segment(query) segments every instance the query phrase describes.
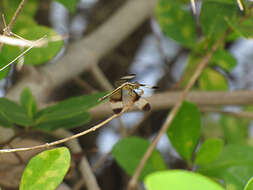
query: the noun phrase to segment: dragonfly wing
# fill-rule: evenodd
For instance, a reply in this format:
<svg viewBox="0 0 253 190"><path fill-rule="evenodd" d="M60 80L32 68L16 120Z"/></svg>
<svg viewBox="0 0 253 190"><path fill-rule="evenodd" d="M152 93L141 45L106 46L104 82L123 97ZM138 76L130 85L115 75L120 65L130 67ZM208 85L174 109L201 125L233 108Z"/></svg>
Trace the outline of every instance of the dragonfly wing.
<svg viewBox="0 0 253 190"><path fill-rule="evenodd" d="M113 112L116 113L116 114L121 112L123 108L123 100L122 93L122 89L119 89L113 93L110 97L110 102Z"/></svg>

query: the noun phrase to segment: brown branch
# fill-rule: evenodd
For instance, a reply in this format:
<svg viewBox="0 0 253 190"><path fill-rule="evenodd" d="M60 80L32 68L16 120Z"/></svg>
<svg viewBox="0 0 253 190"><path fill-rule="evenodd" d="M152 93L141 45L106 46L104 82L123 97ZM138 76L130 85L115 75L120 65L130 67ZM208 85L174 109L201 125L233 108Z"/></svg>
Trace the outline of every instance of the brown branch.
<svg viewBox="0 0 253 190"><path fill-rule="evenodd" d="M201 91L193 91L188 93L185 99L198 105L200 109L207 106L211 107L225 105L244 105L253 104L253 90L244 90L242 91L211 91L207 92ZM151 105L152 111L162 110L164 109L168 109L174 106L179 100L179 96L183 93L180 91L176 92L169 92L157 93L151 96L152 97L145 98ZM105 103L97 106L93 108L89 111L93 119L99 119L107 117L112 114L111 107L110 109L109 103Z"/></svg>
<svg viewBox="0 0 253 190"><path fill-rule="evenodd" d="M21 11L24 6L26 2L26 0L22 0L19 5L14 14L10 22L6 28L5 27L3 35L10 36L11 30L13 26L16 21L18 16L21 12ZM3 45L4 44L0 43L0 52L1 52Z"/></svg>
<svg viewBox="0 0 253 190"><path fill-rule="evenodd" d="M8 153L15 152L26 151L38 149L47 148L64 143L77 138L81 136L85 135L96 130L100 128L111 121L112 120L128 110L132 105L132 103L123 108L122 112L118 113L120 114L115 114L110 117L102 122L96 125L89 129L79 133L72 136L61 139L50 143L46 143L41 145L30 147L22 148L6 149L2 149L0 150L0 154L3 153Z"/></svg>
<svg viewBox="0 0 253 190"><path fill-rule="evenodd" d="M202 59L196 70L181 95L179 99L172 109L170 113L162 127L158 133L158 134L154 139L142 158L135 172L128 185L129 190L133 189L136 185L139 176L146 162L155 148L161 137L168 129L180 108L186 96L204 69L208 64L212 56L219 46L224 42L225 36L223 36L223 38L217 41L208 54L204 57Z"/></svg>

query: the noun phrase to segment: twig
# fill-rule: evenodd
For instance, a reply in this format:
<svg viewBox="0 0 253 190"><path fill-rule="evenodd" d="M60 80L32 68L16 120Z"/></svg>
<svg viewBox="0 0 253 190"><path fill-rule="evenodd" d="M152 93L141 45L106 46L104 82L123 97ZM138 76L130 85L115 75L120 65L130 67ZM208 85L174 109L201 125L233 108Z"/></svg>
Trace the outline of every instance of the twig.
<svg viewBox="0 0 253 190"><path fill-rule="evenodd" d="M126 133L126 137L129 136L133 135L145 120L150 116L151 112L149 112L145 114L144 118L133 127ZM108 158L111 155L111 151L108 152L94 164L92 168L93 172L97 171L96 170L102 166L102 165Z"/></svg>
<svg viewBox="0 0 253 190"><path fill-rule="evenodd" d="M17 19L17 18L20 13L26 2L26 0L22 0L19 5L14 14L9 24L4 30L3 36L4 35L9 36L12 28L14 24ZM4 44L0 43L0 52L1 52L3 45Z"/></svg>
<svg viewBox="0 0 253 190"><path fill-rule="evenodd" d="M113 90L114 87L111 84L101 70L98 66L99 65L96 64L92 65L91 70L91 71L93 75L102 87L106 90Z"/></svg>
<svg viewBox="0 0 253 190"><path fill-rule="evenodd" d="M191 0L191 4L192 8L194 14L196 14L196 7L195 0Z"/></svg>
<svg viewBox="0 0 253 190"><path fill-rule="evenodd" d="M81 171L82 177L80 179L84 185L85 183L87 188L89 190L99 190L100 188L97 182L96 178L86 157L83 153L82 156L81 161L79 165L79 170ZM81 151L82 153L82 148L79 143L77 139L73 139L73 140L66 142L67 145L70 149L73 154L79 154ZM59 139L68 137L73 135L72 132L62 129L60 129L53 132L53 135L57 136Z"/></svg>
<svg viewBox="0 0 253 190"><path fill-rule="evenodd" d="M237 0L237 3L241 11L245 10L244 9L243 5L241 1L242 0Z"/></svg>
<svg viewBox="0 0 253 190"><path fill-rule="evenodd" d="M10 32L14 24L17 19L18 15L20 14L22 9L24 6L26 2L26 0L22 0L19 5L14 14L14 15L11 20L8 26L8 29Z"/></svg>
<svg viewBox="0 0 253 190"><path fill-rule="evenodd" d="M2 149L0 150L0 154L3 153L18 152L23 151L36 150L34 149L48 148L71 140L87 134L96 130L100 128L112 120L128 110L132 106L132 102L131 104L126 105L120 113L112 115L112 116L95 126L89 129L79 133L72 136L61 139L50 143L46 143L41 145L29 147L24 148L6 149Z"/></svg>
<svg viewBox="0 0 253 190"><path fill-rule="evenodd" d="M221 43L223 43L224 40L226 35L224 35L221 39L217 41L210 51L201 61L192 77L191 77L189 82L184 90L181 95L177 103L175 104L166 120L162 127L158 133L158 134L154 139L142 158L135 172L128 185L128 190L132 190L136 185L139 176L146 162L155 148L161 137L168 129L180 108L186 96L200 75L204 69L208 64L212 56Z"/></svg>
<svg viewBox="0 0 253 190"><path fill-rule="evenodd" d="M85 90L89 91L90 93L94 93L98 91L95 89L90 85L82 79L81 78L80 76L76 76L78 77L74 77L73 80L75 83Z"/></svg>
<svg viewBox="0 0 253 190"><path fill-rule="evenodd" d="M36 44L43 40L45 37L45 36L41 38L40 39L35 41L31 46L24 51L18 56L13 60L6 65L4 67L0 68L0 72L1 71L8 67L9 66L21 57L23 56L31 49L35 46L36 46Z"/></svg>
<svg viewBox="0 0 253 190"><path fill-rule="evenodd" d="M223 105L244 105L253 104L253 90L244 90L242 91L206 91L208 92L200 91L192 91L187 94L186 100L190 101L198 105L199 109L200 108L208 106L211 107ZM168 92L157 93L149 97L146 98L151 105L153 111L168 109L174 106L179 99L181 91L177 91L173 92L170 91ZM93 119L99 119L107 117L112 113L109 103L104 103L106 104L101 104L93 108L89 111Z"/></svg>

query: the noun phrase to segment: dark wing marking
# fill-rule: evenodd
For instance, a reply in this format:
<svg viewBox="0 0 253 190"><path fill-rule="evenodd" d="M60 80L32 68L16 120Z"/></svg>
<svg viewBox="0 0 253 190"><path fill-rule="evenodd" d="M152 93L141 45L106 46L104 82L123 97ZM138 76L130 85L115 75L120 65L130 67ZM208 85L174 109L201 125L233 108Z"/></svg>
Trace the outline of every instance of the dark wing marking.
<svg viewBox="0 0 253 190"><path fill-rule="evenodd" d="M110 102L112 109L116 114L121 112L123 108L123 100L122 93L122 89L120 88L111 95L110 96Z"/></svg>
<svg viewBox="0 0 253 190"><path fill-rule="evenodd" d="M135 103L133 104L135 105L141 110L145 111L149 111L151 108L151 107L147 100L143 98L137 93L136 93L133 89L131 93L132 99Z"/></svg>
<svg viewBox="0 0 253 190"><path fill-rule="evenodd" d="M157 86L151 86L143 84L138 84L141 86L147 88L156 89L160 88Z"/></svg>

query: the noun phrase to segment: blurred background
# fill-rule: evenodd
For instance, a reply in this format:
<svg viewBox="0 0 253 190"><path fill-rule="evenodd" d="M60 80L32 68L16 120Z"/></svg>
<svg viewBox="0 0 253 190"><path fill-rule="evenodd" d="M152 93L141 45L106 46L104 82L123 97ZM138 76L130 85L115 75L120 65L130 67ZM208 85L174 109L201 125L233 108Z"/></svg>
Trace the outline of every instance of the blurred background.
<svg viewBox="0 0 253 190"><path fill-rule="evenodd" d="M123 36L115 36L116 42L108 43L108 52L101 53L101 59L97 60L97 64L89 65L78 75L57 85L49 95L45 92L40 93L39 103L42 107L51 103L61 101L70 97L111 90L115 87L113 83L123 76L130 74L136 74L136 81L145 84L159 86L158 90L145 89L143 97L151 97L155 93L183 90L182 78L192 53L192 49L183 45L162 32L161 26L154 12L156 1L146 1L146 7L142 7L145 3L139 2L135 5L140 8L139 12L148 12L136 16L136 20L143 16L136 24L129 24L132 28L125 34L125 28L128 24L123 22L128 19L117 20L119 28L111 28L107 31L113 30L120 34L124 32ZM170 109L168 105L168 108L157 108L148 113L137 111L126 113L118 119L113 120L105 127L93 133L83 136L78 139L82 149L82 154L86 155L92 167L97 165L101 158L105 159L95 172L101 189L125 189L129 176L124 173L109 153L116 141L132 132L136 136L140 136L152 140L162 125ZM38 1L39 5L35 15L36 23L51 27L58 33L64 37L64 45L56 56L45 64L51 65L60 60L64 55L77 50L74 44L93 35L119 11L125 8L132 0L78 0L76 11L72 13L62 4L57 1L44 0ZM225 48L231 55L233 64L229 70L224 70L215 64L210 68L224 77L225 84L221 87L215 85L208 89L196 85L195 90L209 90L228 91L253 88L252 76L253 72L253 40L240 37L236 37L226 43ZM251 136L253 132L251 120L247 118L240 119L217 113L208 112L203 112L202 122L204 127L201 139L213 137L222 137L227 142L233 143L246 142L252 144ZM19 70L16 65L12 65L7 77L1 81L1 96L5 96L12 87L28 73L36 72L37 67L25 65ZM166 134L160 141L157 148L168 162L169 168L185 168L186 164L171 146ZM59 189L86 189L84 184L78 180L79 173L75 169L81 155L73 155L72 168L66 178L66 186L59 187ZM197 40L202 38L199 19L202 1L198 1L196 5L197 11L196 15L192 15L190 2L182 2L184 10L188 10L197 26ZM96 124L105 119L109 114L94 114L94 118L86 125L71 129L71 133L77 133ZM18 181L14 185L7 181L14 176L0 178L0 183L8 189L16 189ZM221 108L227 111L238 111L246 109L240 106L226 106ZM11 130L3 128L1 134L7 138L6 134L13 135ZM88 62L85 56L80 50L78 61ZM228 132L231 121L235 125L234 129ZM35 131L29 135L36 137L41 133ZM75 61L75 57L71 57L69 64ZM1 1L0 7L4 8L4 1ZM5 169L1 171L0 176L4 176ZM40 101L44 95L47 100ZM123 14L127 17L131 12ZM45 133L41 139L45 140ZM4 28L3 21L0 27ZM89 48L93 51L93 47L84 47ZM43 65L38 68L43 70ZM94 44L95 50L98 45ZM65 70L63 65L61 71ZM106 33L103 38L107 38ZM209 75L209 80L213 80ZM251 37L253 32L251 29Z"/></svg>

